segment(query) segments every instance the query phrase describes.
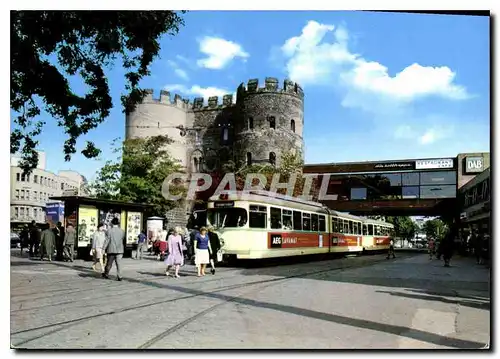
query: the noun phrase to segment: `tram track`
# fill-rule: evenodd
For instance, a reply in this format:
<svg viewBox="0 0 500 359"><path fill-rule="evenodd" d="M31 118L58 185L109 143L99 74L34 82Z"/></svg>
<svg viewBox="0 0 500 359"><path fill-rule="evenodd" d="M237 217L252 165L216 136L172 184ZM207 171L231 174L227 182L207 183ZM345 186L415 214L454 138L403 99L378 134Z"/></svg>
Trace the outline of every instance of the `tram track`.
<svg viewBox="0 0 500 359"><path fill-rule="evenodd" d="M151 286L183 292L191 292L191 294L159 301L143 303L138 305L128 306L96 314L27 329L11 333L11 336L33 332L46 329L55 328L48 331L22 340L14 344L13 347L18 347L88 321L98 318L111 316L136 310L194 298L201 297L237 289L265 284L265 286L251 289L214 305L200 312L195 314L175 325L170 327L142 344L137 348L142 349L150 347L162 339L205 315L213 310L238 299L245 295L258 290L262 290L278 283L301 277L309 277L324 273L352 269L360 268L377 264L386 261L386 258L367 261L361 261L361 263L351 263L342 261L338 262L341 267L329 267L324 269L301 272L291 275L262 280L252 281L244 283L225 286L209 291L205 291L198 289L162 284L151 281L144 281L140 279L124 278L124 282L138 283Z"/></svg>

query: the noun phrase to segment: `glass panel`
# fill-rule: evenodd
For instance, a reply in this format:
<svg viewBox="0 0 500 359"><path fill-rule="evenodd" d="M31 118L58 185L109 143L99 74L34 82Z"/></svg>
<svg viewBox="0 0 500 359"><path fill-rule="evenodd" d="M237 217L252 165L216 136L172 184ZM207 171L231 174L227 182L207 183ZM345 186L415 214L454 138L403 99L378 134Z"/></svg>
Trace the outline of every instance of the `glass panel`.
<svg viewBox="0 0 500 359"><path fill-rule="evenodd" d="M298 211L293 211L293 229L296 230L302 230L302 213Z"/></svg>
<svg viewBox="0 0 500 359"><path fill-rule="evenodd" d="M270 208L271 224L271 229L281 229L282 227L282 221L281 223L282 216L281 209L279 208L272 207Z"/></svg>
<svg viewBox="0 0 500 359"><path fill-rule="evenodd" d="M224 227L229 228L244 227L247 221L247 211L242 208L209 208L207 215L208 223L218 228L222 227L224 224Z"/></svg>
<svg viewBox="0 0 500 359"><path fill-rule="evenodd" d="M436 184L441 185L447 185L456 184L456 171L446 171L442 172L420 172L420 185L434 185Z"/></svg>
<svg viewBox="0 0 500 359"><path fill-rule="evenodd" d="M348 233L353 234L354 232L354 225L353 221L349 221L349 228Z"/></svg>
<svg viewBox="0 0 500 359"><path fill-rule="evenodd" d="M259 207L255 206L250 206L249 220L249 224L250 228L267 228L267 212L263 211L262 210L260 206ZM257 211L252 210L252 207L257 207Z"/></svg>
<svg viewBox="0 0 500 359"><path fill-rule="evenodd" d="M288 230L292 230L293 227L292 222L292 211L290 210L283 210L283 229Z"/></svg>
<svg viewBox="0 0 500 359"><path fill-rule="evenodd" d="M367 196L367 189L365 188L351 188L351 200L366 200Z"/></svg>
<svg viewBox="0 0 500 359"><path fill-rule="evenodd" d="M369 224L368 227L368 235L373 236L374 232L374 229L372 224Z"/></svg>
<svg viewBox="0 0 500 359"><path fill-rule="evenodd" d="M402 176L402 185L405 186L418 186L420 183L420 174L418 173L412 172L414 173L403 173Z"/></svg>
<svg viewBox="0 0 500 359"><path fill-rule="evenodd" d="M420 199L441 198L456 198L456 185L445 185L443 186L420 186Z"/></svg>
<svg viewBox="0 0 500 359"><path fill-rule="evenodd" d="M408 187L402 187L402 198L405 199L419 198L420 187L418 186L410 186Z"/></svg>
<svg viewBox="0 0 500 359"><path fill-rule="evenodd" d="M389 181L391 187L392 186L401 186L401 182L402 176L401 178L401 173L388 173L384 174L381 174L381 175L385 180Z"/></svg>
<svg viewBox="0 0 500 359"><path fill-rule="evenodd" d="M303 213L303 228L301 228L305 231L310 231L311 229L311 215L308 213Z"/></svg>
<svg viewBox="0 0 500 359"><path fill-rule="evenodd" d="M338 233L346 233L344 232L343 219L338 218Z"/></svg>
<svg viewBox="0 0 500 359"><path fill-rule="evenodd" d="M311 227L312 231L318 231L318 215L316 214L312 214L311 217Z"/></svg>
<svg viewBox="0 0 500 359"><path fill-rule="evenodd" d="M343 233L349 233L349 222L348 220L344 220L343 223L343 229L344 227Z"/></svg>
<svg viewBox="0 0 500 359"><path fill-rule="evenodd" d="M364 224L363 227L363 235L368 235L368 225Z"/></svg>
<svg viewBox="0 0 500 359"><path fill-rule="evenodd" d="M319 218L319 231L322 232L326 232L326 227L325 216L320 215Z"/></svg>

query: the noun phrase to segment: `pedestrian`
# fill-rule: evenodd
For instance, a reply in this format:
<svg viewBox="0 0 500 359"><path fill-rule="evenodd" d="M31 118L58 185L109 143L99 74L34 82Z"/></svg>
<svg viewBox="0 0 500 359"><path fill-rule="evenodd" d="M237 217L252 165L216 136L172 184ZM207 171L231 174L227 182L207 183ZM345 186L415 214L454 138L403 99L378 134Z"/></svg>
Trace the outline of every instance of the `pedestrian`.
<svg viewBox="0 0 500 359"><path fill-rule="evenodd" d="M44 229L42 233L41 234L41 253L40 258L42 261L45 255L50 263L52 261L52 257L54 253L55 241L55 235L53 229L50 228L50 224L48 223L44 225Z"/></svg>
<svg viewBox="0 0 500 359"><path fill-rule="evenodd" d="M76 232L72 223L68 223L67 226L65 233L63 244L63 250L64 260L67 261L73 262L74 260L74 248L75 242Z"/></svg>
<svg viewBox="0 0 500 359"><path fill-rule="evenodd" d="M147 238L144 230L138 235L137 244L136 259L142 259L143 254L146 250L147 252Z"/></svg>
<svg viewBox="0 0 500 359"><path fill-rule="evenodd" d="M474 250L476 258L476 260L478 264L482 264L483 260L483 236L481 232L477 229L475 229L474 232Z"/></svg>
<svg viewBox="0 0 500 359"><path fill-rule="evenodd" d="M109 278L109 273L114 261L116 264L117 276L117 280L121 282L122 278L120 269L121 265L121 261L123 257L124 250L125 232L119 226L119 220L115 217L111 221L112 226L106 233L106 241L104 246L107 257L107 261L104 273L102 273L102 276L107 279Z"/></svg>
<svg viewBox="0 0 500 359"><path fill-rule="evenodd" d="M433 238L430 238L428 244L428 250L430 258L428 259L432 260L434 254L435 246L435 242Z"/></svg>
<svg viewBox="0 0 500 359"><path fill-rule="evenodd" d="M103 274L105 269L103 252L104 252L104 247L106 239L105 231L105 227L104 223L100 223L97 230L92 235L92 248L93 262L92 269L97 272L96 265L99 261L100 265L100 270Z"/></svg>
<svg viewBox="0 0 500 359"><path fill-rule="evenodd" d="M199 228L196 224L193 229L190 233L189 235L190 241L189 239L188 256L191 261L194 258L195 254L195 248L194 243L195 245L196 236L199 232Z"/></svg>
<svg viewBox="0 0 500 359"><path fill-rule="evenodd" d="M168 246L168 255L165 261L166 266L165 273L166 277L170 275L169 271L170 267L175 266L175 277L179 279L179 272L180 266L184 265L184 259L182 247L182 239L180 234L181 230L179 226L172 230L174 231L169 236L167 240Z"/></svg>
<svg viewBox="0 0 500 359"><path fill-rule="evenodd" d="M210 250L211 252L210 245L209 236L205 227L201 227L200 232L196 235L195 242L195 263L197 267L198 273L198 277L205 276L205 270L206 266L210 261Z"/></svg>
<svg viewBox="0 0 500 359"><path fill-rule="evenodd" d="M164 260L168 248L167 247L167 240L170 230L168 233L166 229L163 229L160 234L159 247L158 246L159 252L158 260Z"/></svg>
<svg viewBox="0 0 500 359"><path fill-rule="evenodd" d="M386 259L390 259L391 254L393 259L395 258L394 242L393 238L390 238L390 241L388 253Z"/></svg>
<svg viewBox="0 0 500 359"><path fill-rule="evenodd" d="M208 229L209 233L210 248L211 248L210 254L210 258L211 272L213 276L215 273L215 264L218 263L218 258L217 256L219 251L221 247L220 242L220 240L217 234L214 230L214 226L210 226Z"/></svg>
<svg viewBox="0 0 500 359"><path fill-rule="evenodd" d="M453 225L448 232L444 237L441 243L441 252L443 256L444 262L444 266L446 267L450 267L450 261L452 257L454 248L454 242L456 235L456 230L454 225Z"/></svg>
<svg viewBox="0 0 500 359"><path fill-rule="evenodd" d="M23 255L23 251L24 249L28 249L29 251L30 243L29 245L30 241L29 228L27 224L23 226L23 228L20 233L20 238L21 244L20 242L21 250L21 256Z"/></svg>
<svg viewBox="0 0 500 359"><path fill-rule="evenodd" d="M38 255L39 251L40 235L40 233L34 220L31 222L31 226L29 236L29 256L32 257Z"/></svg>
<svg viewBox="0 0 500 359"><path fill-rule="evenodd" d="M56 237L56 242L55 247L56 245L56 259L60 261L61 260L63 260L63 244L65 236L65 232L64 227L61 222L58 222L57 225L58 233Z"/></svg>

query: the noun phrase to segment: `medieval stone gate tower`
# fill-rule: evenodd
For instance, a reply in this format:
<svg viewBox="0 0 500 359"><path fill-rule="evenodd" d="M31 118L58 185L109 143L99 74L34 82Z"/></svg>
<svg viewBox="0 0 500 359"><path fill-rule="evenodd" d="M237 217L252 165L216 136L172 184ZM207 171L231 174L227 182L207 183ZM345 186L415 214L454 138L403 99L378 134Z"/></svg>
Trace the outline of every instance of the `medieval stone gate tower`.
<svg viewBox="0 0 500 359"><path fill-rule="evenodd" d="M153 90L148 90L148 94L135 110L126 117L126 138L142 138L157 135L168 135L174 142L168 146L169 153L189 172L213 171L231 161L238 167L255 163L270 163L279 167L282 153L297 150L304 154L303 130L304 124L304 94L302 88L296 83L286 80L281 87L276 78L266 78L264 86L260 88L258 79L249 80L247 84L242 83L238 88L235 102L232 94L224 95L220 104L218 97L210 97L206 105L203 98L195 98L192 103L176 94L172 100L168 91L161 90L159 99L153 97ZM180 209L168 215L169 225L185 225L187 221L186 211L190 210L190 204L186 204L186 209Z"/></svg>

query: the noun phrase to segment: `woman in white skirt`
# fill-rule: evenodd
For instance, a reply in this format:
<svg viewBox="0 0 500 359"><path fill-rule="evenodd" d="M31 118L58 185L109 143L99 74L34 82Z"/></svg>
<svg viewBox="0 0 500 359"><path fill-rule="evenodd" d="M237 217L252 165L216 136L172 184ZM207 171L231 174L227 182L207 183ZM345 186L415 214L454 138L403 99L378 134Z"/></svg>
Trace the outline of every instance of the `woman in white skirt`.
<svg viewBox="0 0 500 359"><path fill-rule="evenodd" d="M204 227L202 227L199 233L196 234L194 246L196 251L195 254L195 263L197 267L198 271L198 277L205 276L205 271L206 267L210 262L210 250L211 252L209 237L207 233L207 229Z"/></svg>

